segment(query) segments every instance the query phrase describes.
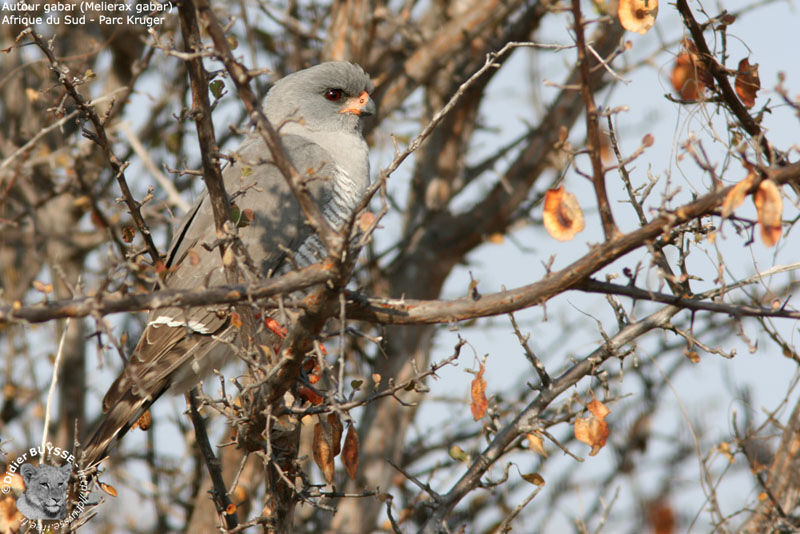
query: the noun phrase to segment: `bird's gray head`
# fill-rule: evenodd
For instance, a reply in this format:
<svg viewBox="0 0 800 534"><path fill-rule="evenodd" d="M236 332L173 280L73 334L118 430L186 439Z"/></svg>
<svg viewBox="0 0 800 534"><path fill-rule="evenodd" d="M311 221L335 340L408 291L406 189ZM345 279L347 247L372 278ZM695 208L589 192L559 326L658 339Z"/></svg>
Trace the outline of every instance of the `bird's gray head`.
<svg viewBox="0 0 800 534"><path fill-rule="evenodd" d="M276 128L280 128L286 121L298 122L310 130L361 133L363 118L375 114L375 105L369 95L374 89L369 77L359 65L346 62L326 62L291 74L277 81L268 93L265 102L265 110L267 117Z"/></svg>

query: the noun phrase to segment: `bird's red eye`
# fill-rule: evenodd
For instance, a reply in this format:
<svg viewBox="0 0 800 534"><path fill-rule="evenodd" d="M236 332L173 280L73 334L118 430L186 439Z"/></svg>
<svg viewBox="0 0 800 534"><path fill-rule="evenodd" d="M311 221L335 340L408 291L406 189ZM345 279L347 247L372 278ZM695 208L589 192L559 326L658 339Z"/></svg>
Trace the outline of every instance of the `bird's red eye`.
<svg viewBox="0 0 800 534"><path fill-rule="evenodd" d="M340 100L343 94L342 90L338 89L328 89L325 93L325 98L331 101L336 101Z"/></svg>

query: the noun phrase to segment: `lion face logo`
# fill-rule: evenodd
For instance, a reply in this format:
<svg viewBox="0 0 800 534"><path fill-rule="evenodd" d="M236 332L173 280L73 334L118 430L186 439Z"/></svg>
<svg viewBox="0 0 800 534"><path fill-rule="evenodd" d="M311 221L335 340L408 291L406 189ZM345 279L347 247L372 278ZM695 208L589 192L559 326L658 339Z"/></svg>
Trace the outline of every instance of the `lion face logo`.
<svg viewBox="0 0 800 534"><path fill-rule="evenodd" d="M26 488L23 495L19 497L16 504L18 511L31 520L56 520L66 518L66 496L68 483L72 469L72 464L68 463L59 468L48 465L41 465L37 468L29 462L20 466L20 473L24 481Z"/></svg>

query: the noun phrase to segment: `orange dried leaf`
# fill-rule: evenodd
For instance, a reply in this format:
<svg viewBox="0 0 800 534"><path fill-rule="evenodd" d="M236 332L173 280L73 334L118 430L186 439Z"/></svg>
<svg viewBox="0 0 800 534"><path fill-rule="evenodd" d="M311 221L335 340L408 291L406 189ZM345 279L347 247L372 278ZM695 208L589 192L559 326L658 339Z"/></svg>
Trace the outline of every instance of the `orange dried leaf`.
<svg viewBox="0 0 800 534"><path fill-rule="evenodd" d="M545 198L543 216L543 222L548 233L554 238L561 241L567 241L573 239L575 235L584 229L585 224L582 211L574 195L565 191L563 185L556 189L547 190Z"/></svg>
<svg viewBox="0 0 800 534"><path fill-rule="evenodd" d="M701 360L698 352L694 351L684 350L684 354L691 362L696 364L700 362Z"/></svg>
<svg viewBox="0 0 800 534"><path fill-rule="evenodd" d="M47 294L51 293L53 290L53 284L46 284L38 280L33 281L33 287L38 291Z"/></svg>
<svg viewBox="0 0 800 534"><path fill-rule="evenodd" d="M745 107L750 108L754 107L756 95L760 87L760 79L758 73L758 64L750 65L748 59L744 58L739 62L737 74L735 81L735 90Z"/></svg>
<svg viewBox="0 0 800 534"><path fill-rule="evenodd" d="M317 393L312 389L306 386L302 385L298 385L296 390L299 396L305 400L316 406L321 404L325 399Z"/></svg>
<svg viewBox="0 0 800 534"><path fill-rule="evenodd" d="M150 410L146 410L137 420L133 426L133 428L137 428L137 427L143 431L147 431L151 427L152 423L152 416Z"/></svg>
<svg viewBox="0 0 800 534"><path fill-rule="evenodd" d="M537 473L530 473L528 474L523 474L522 477L523 479L532 484L538 486L545 486L545 481L541 475Z"/></svg>
<svg viewBox="0 0 800 534"><path fill-rule="evenodd" d="M654 24L658 11L658 0L620 0L618 6L618 16L620 23L626 30L642 34L647 33Z"/></svg>
<svg viewBox="0 0 800 534"><path fill-rule="evenodd" d="M100 481L99 485L102 490L109 495L114 496L112 497L117 497L117 490L111 485L101 482Z"/></svg>
<svg viewBox="0 0 800 534"><path fill-rule="evenodd" d="M764 244L770 247L775 246L781 235L782 229L781 225L782 211L782 198L780 190L776 184L770 180L763 180L759 186L753 197L754 202L757 210L762 240Z"/></svg>
<svg viewBox="0 0 800 534"><path fill-rule="evenodd" d="M343 431L343 426L337 414L331 412L327 417L327 421L331 428L331 441L334 457L340 453L341 449L341 439Z"/></svg>
<svg viewBox="0 0 800 534"><path fill-rule="evenodd" d="M274 319L268 316L264 321L266 327L274 333L280 338L285 338L287 333L287 329L283 327Z"/></svg>
<svg viewBox="0 0 800 534"><path fill-rule="evenodd" d="M724 219L730 216L734 209L741 205L747 193L753 185L755 176L751 171L746 178L736 184L727 194L722 206L722 218Z"/></svg>
<svg viewBox="0 0 800 534"><path fill-rule="evenodd" d="M366 211L359 216L358 225L361 231L366 232L371 226L374 222L375 216L372 212Z"/></svg>
<svg viewBox="0 0 800 534"><path fill-rule="evenodd" d="M676 532L676 518L675 513L668 503L660 501L650 504L648 511L648 517L651 528L651 532L655 534L671 534Z"/></svg>
<svg viewBox="0 0 800 534"><path fill-rule="evenodd" d="M541 436L535 433L529 433L525 435L529 445L529 449L544 457L547 457L547 453L543 445L543 440Z"/></svg>
<svg viewBox="0 0 800 534"><path fill-rule="evenodd" d="M231 503L226 507L225 511L225 515L232 515L236 512L237 508L235 504Z"/></svg>
<svg viewBox="0 0 800 534"><path fill-rule="evenodd" d="M353 425L349 425L342 452L342 461L351 480L355 480L358 471L359 455L359 439Z"/></svg>
<svg viewBox="0 0 800 534"><path fill-rule="evenodd" d="M586 418L577 418L574 424L574 432L576 439L592 447L590 456L596 455L605 444L610 432L607 424L604 419L610 412L608 408L602 403L595 399L586 407L592 415Z"/></svg>
<svg viewBox="0 0 800 534"><path fill-rule="evenodd" d="M670 75L670 81L677 94L684 100L697 100L702 94L705 88L713 84L713 77L707 72L702 61L700 61L694 43L689 40L684 40L684 49L676 58L675 64Z"/></svg>
<svg viewBox="0 0 800 534"><path fill-rule="evenodd" d="M231 493L231 496L236 502L241 503L245 502L248 498L247 489L241 485L237 485Z"/></svg>
<svg viewBox="0 0 800 534"><path fill-rule="evenodd" d="M242 320L240 316L237 312L233 312L231 315L231 323L234 328L239 329L241 328L243 324Z"/></svg>
<svg viewBox="0 0 800 534"><path fill-rule="evenodd" d="M597 418L601 420L604 420L606 416L610 413L610 409L604 404L596 399L594 399L587 405L587 409Z"/></svg>
<svg viewBox="0 0 800 534"><path fill-rule="evenodd" d="M488 242L495 244L502 244L504 241L504 234L499 232L495 232L495 233L490 234L488 238L487 239Z"/></svg>
<svg viewBox="0 0 800 534"><path fill-rule="evenodd" d="M312 447L313 455L315 462L322 472L325 479L329 484L333 482L334 474L334 459L330 442L330 432L326 432L322 423L317 423L314 428L314 434Z"/></svg>
<svg viewBox="0 0 800 534"><path fill-rule="evenodd" d="M485 368L482 363L476 376L471 385L471 396L472 400L471 405L471 410L474 420L476 421L482 418L488 406L488 401L485 394L486 386L486 382L483 376Z"/></svg>

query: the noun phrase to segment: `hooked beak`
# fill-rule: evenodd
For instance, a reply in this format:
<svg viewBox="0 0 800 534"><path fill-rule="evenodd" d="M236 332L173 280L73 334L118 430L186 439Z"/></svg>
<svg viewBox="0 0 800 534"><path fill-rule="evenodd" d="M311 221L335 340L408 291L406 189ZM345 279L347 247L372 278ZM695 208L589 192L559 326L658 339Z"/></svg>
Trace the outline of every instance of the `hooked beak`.
<svg viewBox="0 0 800 534"><path fill-rule="evenodd" d="M366 91L363 91L360 95L350 98L344 102L344 106L338 113L349 113L361 116L369 116L374 115L376 111L376 107L374 102Z"/></svg>

